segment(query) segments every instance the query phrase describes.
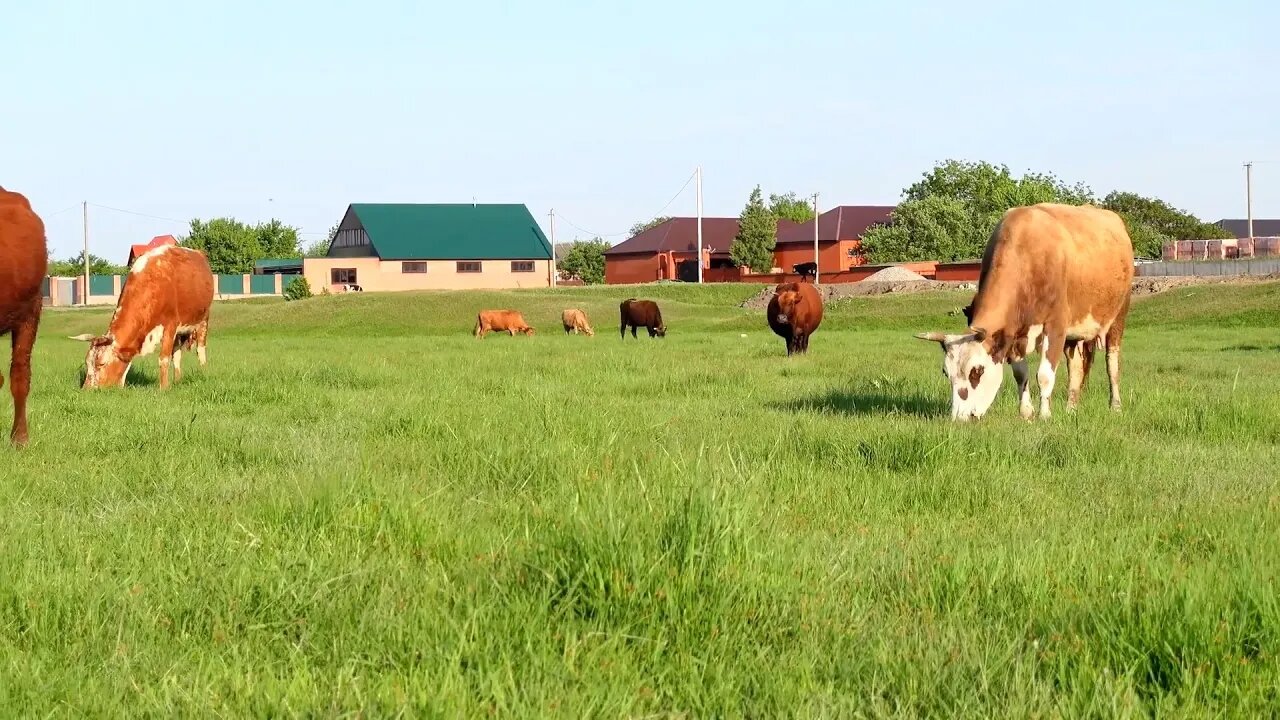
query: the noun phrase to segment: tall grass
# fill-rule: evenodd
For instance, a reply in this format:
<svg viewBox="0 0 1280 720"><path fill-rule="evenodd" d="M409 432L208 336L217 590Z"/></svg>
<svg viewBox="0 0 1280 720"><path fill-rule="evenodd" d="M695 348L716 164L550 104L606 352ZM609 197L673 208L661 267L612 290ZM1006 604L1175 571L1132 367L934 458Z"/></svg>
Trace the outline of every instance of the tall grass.
<svg viewBox="0 0 1280 720"><path fill-rule="evenodd" d="M298 302L232 302L215 307L208 369L185 357L182 382L161 394L153 358L135 364L128 389L83 393L75 386L85 347L64 337L105 328L107 310L46 312L37 351L30 448L2 453L6 479L0 483L0 715L581 716L1273 716L1280 710L1279 527L1280 362L1278 285L1179 290L1136 303L1123 359L1125 412L1107 411L1105 372L1093 375L1080 411L1031 425L1019 420L1009 379L990 417L968 427L947 423L939 352L910 334L956 326L963 293L855 299L833 304L806 357L789 358L758 312L736 307L759 288L732 285L320 297ZM632 295L659 299L671 332L664 340L617 338L617 302ZM536 337L470 337L476 310L517 307L538 330ZM558 311L571 305L587 309L598 336L563 336Z"/></svg>

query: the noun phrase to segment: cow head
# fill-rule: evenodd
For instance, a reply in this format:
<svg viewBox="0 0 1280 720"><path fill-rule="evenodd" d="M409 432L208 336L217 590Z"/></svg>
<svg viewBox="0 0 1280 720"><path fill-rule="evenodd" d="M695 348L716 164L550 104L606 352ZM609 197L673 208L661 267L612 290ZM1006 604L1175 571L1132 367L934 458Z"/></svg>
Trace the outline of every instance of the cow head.
<svg viewBox="0 0 1280 720"><path fill-rule="evenodd" d="M528 336L532 336L536 333L533 327L526 326L519 331Z"/></svg>
<svg viewBox="0 0 1280 720"><path fill-rule="evenodd" d="M778 302L778 309L777 320L781 323L790 323L795 314L797 307L802 304L803 298L797 285L793 283L779 285L774 292Z"/></svg>
<svg viewBox="0 0 1280 720"><path fill-rule="evenodd" d="M110 336L96 336L88 334L83 334L70 339L88 342L89 346L86 357L86 373L82 389L116 386L123 386L132 358L121 353Z"/></svg>
<svg viewBox="0 0 1280 720"><path fill-rule="evenodd" d="M939 343L944 354L942 371L952 385L951 412L952 420L963 421L981 418L991 406L1002 382L1003 376L1002 368L991 356L986 345L987 335L986 330L970 328L969 332L962 334L948 334L937 332L917 334L916 338Z"/></svg>
<svg viewBox="0 0 1280 720"><path fill-rule="evenodd" d="M660 323L658 327L654 329L657 337L665 337L667 329L664 323Z"/></svg>

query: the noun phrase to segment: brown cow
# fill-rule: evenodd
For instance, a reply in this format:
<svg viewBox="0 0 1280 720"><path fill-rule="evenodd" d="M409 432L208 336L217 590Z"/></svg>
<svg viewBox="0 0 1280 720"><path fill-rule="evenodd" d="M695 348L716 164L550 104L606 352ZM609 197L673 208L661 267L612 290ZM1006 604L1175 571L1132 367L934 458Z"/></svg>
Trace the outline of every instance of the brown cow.
<svg viewBox="0 0 1280 720"><path fill-rule="evenodd" d="M131 268L106 334L102 336L82 335L71 338L89 342L83 388L124 386L127 374L134 360L149 355L159 347L160 388L169 388L169 366L173 363L175 383L181 378L181 349L195 346L201 367L207 365L207 330L214 293L213 278L209 263L203 252L179 246L161 246L147 252L137 259Z"/></svg>
<svg viewBox="0 0 1280 720"><path fill-rule="evenodd" d="M665 337L666 331L658 305L654 301L629 298L620 304L621 323L620 330L621 337L625 339L626 329L630 327L633 338L637 337L637 327L646 327L650 337Z"/></svg>
<svg viewBox="0 0 1280 720"><path fill-rule="evenodd" d="M562 312L562 324L566 334L572 333L584 333L589 336L594 336L594 332L589 323L585 312L576 308L567 309Z"/></svg>
<svg viewBox="0 0 1280 720"><path fill-rule="evenodd" d="M10 441L17 446L25 446L29 439L26 406L31 380L31 358L43 306L42 283L47 271L47 244L44 224L24 195L0 189L0 336L11 334L10 389L14 405L14 415ZM5 381L0 374L0 386Z"/></svg>
<svg viewBox="0 0 1280 720"><path fill-rule="evenodd" d="M820 325L823 315L823 301L821 295L812 283L781 283L776 288L767 308L767 320L772 330L786 341L788 356L797 353L806 354L810 336Z"/></svg>
<svg viewBox="0 0 1280 720"><path fill-rule="evenodd" d="M474 334L477 339L483 338L488 332L508 332L512 337L519 332L529 336L535 335L534 328L528 326L520 312L513 310L485 310L478 313Z"/></svg>
<svg viewBox="0 0 1280 720"><path fill-rule="evenodd" d="M1027 354L1039 350L1040 418L1049 418L1057 365L1065 353L1068 360L1068 410L1076 407L1095 347L1105 347L1113 410L1120 410L1119 353L1129 307L1134 264L1133 246L1122 219L1116 213L1089 205L1040 204L1008 210L993 232L985 249L977 294L965 313L971 327L966 334L925 333L916 337L940 343L944 352L944 372L952 384L952 419L981 418L992 403L1003 378L1001 363L1010 362L1020 396L1020 414L1027 420L1034 416L1028 388Z"/></svg>

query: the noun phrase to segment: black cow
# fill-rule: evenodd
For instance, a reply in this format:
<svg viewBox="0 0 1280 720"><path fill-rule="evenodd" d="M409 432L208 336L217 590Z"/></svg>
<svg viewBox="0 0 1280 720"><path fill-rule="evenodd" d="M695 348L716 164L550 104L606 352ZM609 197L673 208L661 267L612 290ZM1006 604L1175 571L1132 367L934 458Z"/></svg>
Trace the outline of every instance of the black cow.
<svg viewBox="0 0 1280 720"><path fill-rule="evenodd" d="M620 333L621 337L625 339L626 329L630 326L633 338L637 337L637 327L646 327L650 337L665 337L666 328L663 322L659 308L653 301L630 298L620 303L620 314L621 318Z"/></svg>
<svg viewBox="0 0 1280 720"><path fill-rule="evenodd" d="M817 263L812 261L793 265L793 271L802 277L811 277L816 275L817 269Z"/></svg>

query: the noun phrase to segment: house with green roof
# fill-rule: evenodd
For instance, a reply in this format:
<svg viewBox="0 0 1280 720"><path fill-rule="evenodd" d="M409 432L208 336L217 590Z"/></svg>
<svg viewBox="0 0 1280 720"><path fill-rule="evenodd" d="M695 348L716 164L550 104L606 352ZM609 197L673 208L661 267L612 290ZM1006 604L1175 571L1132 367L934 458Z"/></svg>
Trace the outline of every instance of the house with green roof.
<svg viewBox="0 0 1280 720"><path fill-rule="evenodd" d="M332 293L353 289L368 291L393 291L435 289L495 289L551 286L552 246L525 204L393 204L359 203L349 205L325 257L304 259L302 273L315 292L328 287Z"/></svg>

